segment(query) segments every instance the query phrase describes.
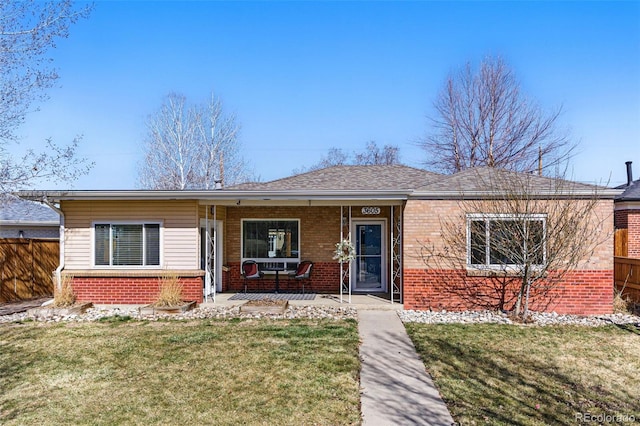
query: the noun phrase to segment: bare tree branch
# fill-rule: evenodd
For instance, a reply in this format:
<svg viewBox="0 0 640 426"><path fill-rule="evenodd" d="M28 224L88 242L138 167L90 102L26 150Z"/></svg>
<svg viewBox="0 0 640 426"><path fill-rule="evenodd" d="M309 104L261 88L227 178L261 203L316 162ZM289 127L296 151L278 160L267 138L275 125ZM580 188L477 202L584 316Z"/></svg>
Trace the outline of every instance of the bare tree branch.
<svg viewBox="0 0 640 426"><path fill-rule="evenodd" d="M77 149L80 138L76 138L70 145L65 147L54 144L51 140L47 140L48 148L47 152L37 153L30 149L22 159L14 159L6 145L19 142L18 129L24 122L34 103L47 99L46 89L52 87L58 78L58 72L51 67L52 59L46 54L55 47L56 40L68 37L70 26L82 18L87 18L93 6L76 9L70 0L54 2L0 0L0 191L7 192L33 184L43 179L73 180L82 174L86 174L93 164L84 159L77 158Z"/></svg>
<svg viewBox="0 0 640 426"><path fill-rule="evenodd" d="M558 131L557 124L561 109L548 114L521 93L519 84L513 72L501 58L488 57L481 64L479 70L475 71L470 64L456 74L449 76L443 89L435 100L434 106L437 116L430 118L433 130L421 144L427 155L426 166L436 172L453 173L472 167L485 166L524 172L537 171L540 157L544 169L552 172L560 165L568 160L575 148L566 135Z"/></svg>
<svg viewBox="0 0 640 426"><path fill-rule="evenodd" d="M605 222L611 218L611 212L600 210L599 187L593 186L588 195L584 186L562 179L542 178L528 174L498 170L491 174L476 173L473 178L481 187L491 188L494 196L470 197L462 192L457 214L440 217L441 232L439 244L425 240L420 243L420 255L427 267L436 270L457 271L456 282L447 287L469 305L490 309L513 309L516 314L526 317L532 299L539 305L551 301L552 291L572 272L584 267L599 246L611 236L611 231L604 228Z"/></svg>
<svg viewBox="0 0 640 426"><path fill-rule="evenodd" d="M397 146L385 145L380 149L375 141L369 141L364 150L360 152L354 150L353 155L346 153L343 149L334 147L330 148L326 156L322 157L319 162L306 168L303 167L292 170L294 174L312 171L334 166L351 164L356 165L387 165L400 164L399 149Z"/></svg>
<svg viewBox="0 0 640 426"><path fill-rule="evenodd" d="M212 94L208 105L197 105L189 106L185 96L173 93L168 96L158 112L150 116L147 122L148 132L144 146L145 158L139 169L139 186L149 189L214 189L216 182L232 184L248 179L248 168L240 154L240 146L238 140L239 126L234 115L225 114L221 100Z"/></svg>
<svg viewBox="0 0 640 426"><path fill-rule="evenodd" d="M50 66L52 60L47 56L47 52L54 47L57 39L68 37L70 26L81 18L86 18L92 10L90 6L75 10L72 1L52 2L0 0L0 147L8 142L17 140L16 130L23 122L33 102L47 98L45 90L53 86L58 77L57 71Z"/></svg>
<svg viewBox="0 0 640 426"><path fill-rule="evenodd" d="M76 156L81 137L77 137L69 146L59 146L47 139L47 151L39 153L29 150L20 160L14 161L10 156L2 157L0 163L0 193L10 193L20 187L25 187L41 181L54 179L68 182L75 180L80 176L88 173L95 163Z"/></svg>

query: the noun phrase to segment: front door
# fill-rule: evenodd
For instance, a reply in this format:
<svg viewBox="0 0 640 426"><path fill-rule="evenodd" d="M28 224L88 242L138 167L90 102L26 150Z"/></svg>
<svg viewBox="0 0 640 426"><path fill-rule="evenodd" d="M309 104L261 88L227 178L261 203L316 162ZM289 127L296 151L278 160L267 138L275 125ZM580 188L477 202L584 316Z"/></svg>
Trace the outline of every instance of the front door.
<svg viewBox="0 0 640 426"><path fill-rule="evenodd" d="M381 220L363 220L361 221L354 221L354 228L356 256L354 263L354 273L352 276L352 287L353 291L369 292L386 292L386 268L385 255L386 251L385 236L385 221Z"/></svg>

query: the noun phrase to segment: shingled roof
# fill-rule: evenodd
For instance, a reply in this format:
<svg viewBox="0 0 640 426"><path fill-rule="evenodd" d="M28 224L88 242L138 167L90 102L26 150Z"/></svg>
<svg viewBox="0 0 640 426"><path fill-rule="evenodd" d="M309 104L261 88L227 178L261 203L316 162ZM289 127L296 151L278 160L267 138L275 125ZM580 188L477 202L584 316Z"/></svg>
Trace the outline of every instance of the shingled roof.
<svg viewBox="0 0 640 426"><path fill-rule="evenodd" d="M0 194L0 223L41 223L44 225L50 225L59 223L59 215L52 209L37 202L25 200L10 194Z"/></svg>
<svg viewBox="0 0 640 426"><path fill-rule="evenodd" d="M447 176L416 189L417 192L433 192L440 191L464 193L494 191L511 183L521 185L526 181L526 187L532 191L544 193L551 193L562 190L570 192L583 191L593 192L594 190L605 189L604 187L560 179L522 173L487 167L468 168L455 174Z"/></svg>
<svg viewBox="0 0 640 426"><path fill-rule="evenodd" d="M634 181L629 184L625 184L617 187L619 189L624 189L624 192L622 194L615 198L616 203L617 202L640 201L640 178L639 180Z"/></svg>
<svg viewBox="0 0 640 426"><path fill-rule="evenodd" d="M263 183L246 183L225 188L229 190L266 191L295 190L408 190L423 186L441 178L442 175L427 171L402 165L340 165L304 173L285 178Z"/></svg>

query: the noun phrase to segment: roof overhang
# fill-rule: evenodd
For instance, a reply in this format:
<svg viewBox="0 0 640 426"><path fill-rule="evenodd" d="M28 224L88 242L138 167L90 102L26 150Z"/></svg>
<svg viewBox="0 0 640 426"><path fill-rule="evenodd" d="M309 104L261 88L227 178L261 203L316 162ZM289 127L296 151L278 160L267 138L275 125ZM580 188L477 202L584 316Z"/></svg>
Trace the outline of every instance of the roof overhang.
<svg viewBox="0 0 640 426"><path fill-rule="evenodd" d="M424 191L416 190L411 193L410 199L433 200L502 200L511 195L502 191L432 191ZM581 189L575 190L553 191L533 191L527 195L528 198L537 199L612 199L620 195L621 191L617 189L603 188L592 190Z"/></svg>
<svg viewBox="0 0 640 426"><path fill-rule="evenodd" d="M0 226L18 226L41 227L56 227L60 226L60 221L45 221L23 220L0 220Z"/></svg>
<svg viewBox="0 0 640 426"><path fill-rule="evenodd" d="M369 203L374 202L381 205L399 204L408 199L410 191L381 190L377 191L334 191L316 190L302 191L298 190L268 191L241 191L227 190L189 191L115 190L111 191L103 190L79 190L77 191L21 191L15 194L21 198L38 201L58 202L79 200L86 201L131 201L135 200L142 201L197 200L200 204L211 205L318 205L341 205Z"/></svg>
<svg viewBox="0 0 640 426"><path fill-rule="evenodd" d="M627 202L629 201L621 202L615 202L614 207L615 210L640 210L640 200L633 202L635 201Z"/></svg>
<svg viewBox="0 0 640 426"><path fill-rule="evenodd" d="M398 205L409 199L426 200L469 200L504 199L509 195L502 191L402 190L379 190L375 191L363 190L288 190L270 191L242 190L215 190L201 191L183 190L165 191L143 190L103 190L33 191L21 191L15 194L22 198L36 201L56 203L63 201L150 201L195 200L204 205L254 206L283 205L297 206L358 205L365 203L375 203L381 205ZM526 195L531 198L546 199L613 199L622 193L622 189L599 188L592 190L584 189L557 191L536 191Z"/></svg>

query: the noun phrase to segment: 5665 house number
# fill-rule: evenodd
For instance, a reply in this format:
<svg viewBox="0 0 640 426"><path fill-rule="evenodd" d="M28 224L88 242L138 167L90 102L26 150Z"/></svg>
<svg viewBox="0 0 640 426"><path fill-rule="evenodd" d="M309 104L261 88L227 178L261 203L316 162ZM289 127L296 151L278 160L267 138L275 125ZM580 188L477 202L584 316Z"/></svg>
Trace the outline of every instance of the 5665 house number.
<svg viewBox="0 0 640 426"><path fill-rule="evenodd" d="M362 209L361 211L363 215L379 215L381 211L380 207L362 207Z"/></svg>

